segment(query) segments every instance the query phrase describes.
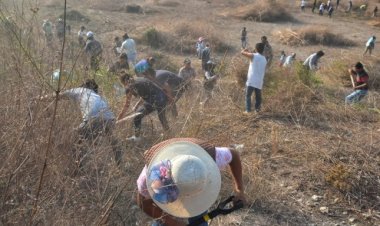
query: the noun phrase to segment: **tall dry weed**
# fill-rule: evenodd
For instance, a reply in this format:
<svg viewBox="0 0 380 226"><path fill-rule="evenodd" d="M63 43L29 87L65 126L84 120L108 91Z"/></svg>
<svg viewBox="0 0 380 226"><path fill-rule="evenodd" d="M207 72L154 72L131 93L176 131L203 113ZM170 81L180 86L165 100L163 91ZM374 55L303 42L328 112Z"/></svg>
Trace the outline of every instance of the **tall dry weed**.
<svg viewBox="0 0 380 226"><path fill-rule="evenodd" d="M304 27L296 30L288 29L283 30L274 32L274 35L284 44L292 46L322 45L331 46L346 47L355 46L356 43L339 35L335 34L327 27L322 27L310 26L308 27Z"/></svg>
<svg viewBox="0 0 380 226"><path fill-rule="evenodd" d="M245 20L274 23L295 22L296 20L286 9L287 6L283 5L283 4L276 1L272 1L259 0L254 3L246 5L226 11L225 14L234 18Z"/></svg>

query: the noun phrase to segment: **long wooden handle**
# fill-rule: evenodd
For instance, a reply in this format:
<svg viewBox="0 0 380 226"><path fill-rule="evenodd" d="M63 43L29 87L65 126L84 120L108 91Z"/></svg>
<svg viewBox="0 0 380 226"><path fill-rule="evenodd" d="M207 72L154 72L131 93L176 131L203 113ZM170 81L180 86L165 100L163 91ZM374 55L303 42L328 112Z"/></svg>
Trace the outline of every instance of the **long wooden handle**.
<svg viewBox="0 0 380 226"><path fill-rule="evenodd" d="M143 113L140 112L136 112L138 113L134 113L123 118L117 121L116 124L119 124L130 119L134 118L134 117L139 115Z"/></svg>
<svg viewBox="0 0 380 226"><path fill-rule="evenodd" d="M352 74L350 74L351 84L352 82L352 87L355 88L355 82Z"/></svg>

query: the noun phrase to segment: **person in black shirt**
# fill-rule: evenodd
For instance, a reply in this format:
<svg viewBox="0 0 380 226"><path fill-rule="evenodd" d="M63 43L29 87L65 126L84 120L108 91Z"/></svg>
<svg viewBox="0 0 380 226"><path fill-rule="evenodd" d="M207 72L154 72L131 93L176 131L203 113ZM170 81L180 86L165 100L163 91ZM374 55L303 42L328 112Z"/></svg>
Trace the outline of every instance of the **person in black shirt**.
<svg viewBox="0 0 380 226"><path fill-rule="evenodd" d="M99 41L97 41L94 37L94 33L90 31L86 33L87 38L86 45L85 44L84 50L90 59L90 65L91 69L95 70L95 71L99 70L99 63L101 58L102 52L102 47Z"/></svg>
<svg viewBox="0 0 380 226"><path fill-rule="evenodd" d="M207 43L205 48L203 50L201 54L202 68L205 72L205 69L207 62L211 59L210 54L211 56L211 52L210 45Z"/></svg>
<svg viewBox="0 0 380 226"><path fill-rule="evenodd" d="M185 80L178 76L174 73L166 70L156 70L156 75L155 79L161 86L162 87L166 87L167 91L168 89L170 93L170 96L174 98L173 99L171 106L172 115L177 118L178 114L176 107L176 103L178 100L182 95L185 90L184 81Z"/></svg>
<svg viewBox="0 0 380 226"><path fill-rule="evenodd" d="M141 134L141 123L143 118L154 111L157 111L159 119L161 123L164 130L168 130L169 128L166 117L166 107L168 102L167 97L161 88L148 79L143 77L138 77L133 79L129 74L125 73L120 76L120 82L125 86L126 100L125 104L121 112L118 117L118 120L122 119L129 107L132 97L133 96L141 98L135 106L133 110L140 114L134 117L135 135L128 139L138 141Z"/></svg>

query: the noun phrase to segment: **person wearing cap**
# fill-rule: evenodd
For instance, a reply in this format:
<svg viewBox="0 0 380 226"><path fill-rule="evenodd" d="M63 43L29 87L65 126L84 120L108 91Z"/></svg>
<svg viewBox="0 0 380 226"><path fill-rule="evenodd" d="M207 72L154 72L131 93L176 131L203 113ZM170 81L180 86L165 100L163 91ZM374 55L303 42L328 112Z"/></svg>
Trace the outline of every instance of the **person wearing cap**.
<svg viewBox="0 0 380 226"><path fill-rule="evenodd" d="M124 72L120 77L120 81L125 88L126 100L122 110L118 116L117 120L121 120L124 116L129 108L129 106L133 96L140 98L138 102L135 106L133 110L134 112L141 113L134 117L133 121L134 121L135 134L127 140L136 141L140 141L142 119L147 115L155 111L157 111L159 119L165 131L169 130L168 123L166 117L166 108L168 104L168 100L167 96L163 90L155 83L148 79L143 77L138 77L134 79L127 73Z"/></svg>
<svg viewBox="0 0 380 226"><path fill-rule="evenodd" d="M210 45L211 44L207 43L205 48L202 50L201 55L202 66L202 70L206 71L206 65L209 60L210 62L211 56L211 52Z"/></svg>
<svg viewBox="0 0 380 226"><path fill-rule="evenodd" d="M119 55L118 60L108 68L108 72L112 73L116 73L120 72L124 70L129 70L128 58L126 53L123 53Z"/></svg>
<svg viewBox="0 0 380 226"><path fill-rule="evenodd" d="M81 48L85 46L86 42L85 40L86 38L86 33L85 28L86 30L85 26L82 25L80 28L80 31L79 29L77 36L78 34L78 41L79 45Z"/></svg>
<svg viewBox="0 0 380 226"><path fill-rule="evenodd" d="M310 70L314 71L319 69L318 65L320 58L324 56L324 52L321 50L317 52L312 54L305 60L303 64L306 69Z"/></svg>
<svg viewBox="0 0 380 226"><path fill-rule="evenodd" d="M186 58L183 63L185 64L180 68L178 75L178 76L184 80L186 86L190 86L192 80L196 77L196 73L194 69L191 64L191 60L188 58Z"/></svg>
<svg viewBox="0 0 380 226"><path fill-rule="evenodd" d="M43 25L42 26L45 37L46 42L49 46L51 44L53 37L53 26L51 22L50 23L49 19L47 19L43 21Z"/></svg>
<svg viewBox="0 0 380 226"><path fill-rule="evenodd" d="M99 41L97 41L94 37L94 33L90 31L86 33L87 38L86 45L85 44L84 50L90 59L90 65L91 69L96 71L97 70L99 69L99 63L101 56L103 50L101 45Z"/></svg>
<svg viewBox="0 0 380 226"><path fill-rule="evenodd" d="M290 67L293 63L296 57L296 53L292 52L294 53L291 53L291 55L287 56L283 65L283 67Z"/></svg>
<svg viewBox="0 0 380 226"><path fill-rule="evenodd" d="M266 66L267 68L270 67L271 64L273 59L273 51L271 45L270 45L268 40L266 36L262 36L261 39L261 41L264 45L264 50L263 54L265 57L267 61L267 65Z"/></svg>
<svg viewBox="0 0 380 226"><path fill-rule="evenodd" d="M246 87L246 94L245 98L246 102L246 109L244 114L250 114L251 110L251 97L253 92L255 92L256 103L255 104L255 112L259 112L261 108L262 97L261 96L261 91L263 86L266 67L267 61L264 55L263 56L265 46L264 43L257 43L255 46L255 51L250 53L247 49L241 50L241 54L250 60L250 63L247 76Z"/></svg>
<svg viewBox="0 0 380 226"><path fill-rule="evenodd" d="M366 72L362 63L361 62L357 62L355 66L352 68L348 70L348 71L350 75L354 91L345 98L345 103L348 104L356 103L360 101L361 99L367 95L369 87L368 84L369 77L367 72Z"/></svg>
<svg viewBox="0 0 380 226"><path fill-rule="evenodd" d="M204 39L203 37L199 37L196 44L196 49L198 58L201 59L202 57L202 52L205 47Z"/></svg>
<svg viewBox="0 0 380 226"><path fill-rule="evenodd" d="M155 145L144 153L145 166L137 180L138 193L137 196L137 202L139 206L145 213L160 223L154 225L177 226L183 226L188 224L178 218L188 219L188 223L203 217L202 215L211 207L218 198L222 182L220 171L224 169L228 166L234 182L234 189L235 201L241 200L244 204L247 201L244 193L244 186L242 178L242 166L239 153L232 148L222 147L217 147L206 141L194 138L173 138ZM208 225L207 221L201 226Z"/></svg>
<svg viewBox="0 0 380 226"><path fill-rule="evenodd" d="M177 108L176 107L176 103L182 95L186 88L184 84L184 79L178 76L174 73L166 70L156 70L156 77L155 75L156 80L161 86L162 87L166 87L166 90L170 91L170 96L174 99L170 105L171 111L173 116L176 117L178 116Z"/></svg>
<svg viewBox="0 0 380 226"><path fill-rule="evenodd" d="M372 54L372 50L373 50L375 46L376 38L377 37L373 36L369 38L366 44L366 46L365 50L363 54L364 55L368 52L370 56Z"/></svg>
<svg viewBox="0 0 380 226"><path fill-rule="evenodd" d="M125 52L127 54L128 58L128 62L133 66L135 66L136 62L137 54L136 48L136 44L134 40L132 38L131 39L127 33L125 33L122 38L123 38L123 41L121 45L121 52Z"/></svg>

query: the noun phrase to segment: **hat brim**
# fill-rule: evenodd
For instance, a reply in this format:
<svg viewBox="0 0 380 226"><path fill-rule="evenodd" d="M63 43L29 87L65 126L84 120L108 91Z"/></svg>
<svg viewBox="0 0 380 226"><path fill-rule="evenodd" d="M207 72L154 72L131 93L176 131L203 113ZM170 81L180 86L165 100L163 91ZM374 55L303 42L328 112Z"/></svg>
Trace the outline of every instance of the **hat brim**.
<svg viewBox="0 0 380 226"><path fill-rule="evenodd" d="M171 160L180 155L192 155L197 157L203 161L205 166L208 180L206 182L205 189L201 192L191 196L182 195L180 190L177 200L171 203L165 204L153 200L162 210L171 215L182 218L187 218L197 216L201 214L211 207L216 200L219 194L221 186L221 178L220 171L215 162L212 158L203 148L196 144L189 142L179 141L181 142L175 142L163 147L152 159L146 171L149 173L152 167L164 160ZM148 175L147 178L148 192L152 198L154 193L150 186L151 182Z"/></svg>

